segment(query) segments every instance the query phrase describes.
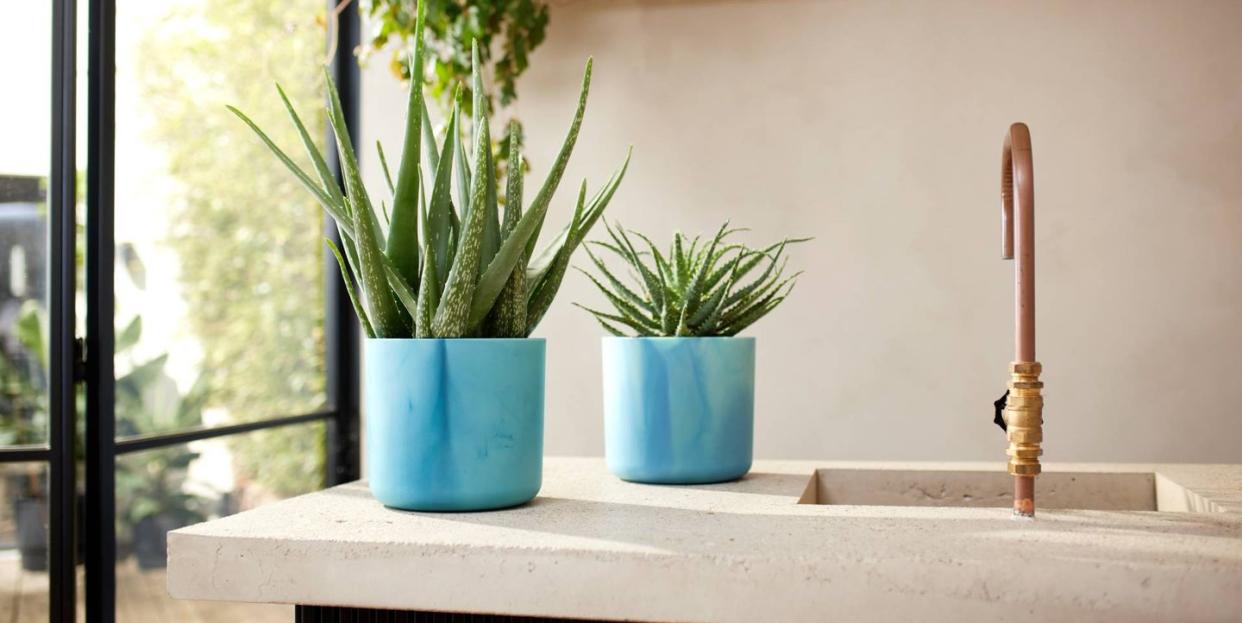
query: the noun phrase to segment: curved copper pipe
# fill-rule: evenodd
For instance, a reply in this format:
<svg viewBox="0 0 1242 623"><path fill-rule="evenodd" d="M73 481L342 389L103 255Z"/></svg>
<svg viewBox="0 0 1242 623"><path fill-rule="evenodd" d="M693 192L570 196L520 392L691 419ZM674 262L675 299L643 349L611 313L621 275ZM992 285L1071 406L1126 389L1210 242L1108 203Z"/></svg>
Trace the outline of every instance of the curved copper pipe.
<svg viewBox="0 0 1242 623"><path fill-rule="evenodd" d="M1035 357L1034 256L1034 207L1032 154L1029 130L1023 122L1011 125L1004 139L1002 158L1002 259L1014 259L1015 228L1017 243L1017 257L1015 271L1015 362L1035 362ZM1014 195L1017 199L1017 224L1014 223Z"/></svg>
<svg viewBox="0 0 1242 623"><path fill-rule="evenodd" d="M1032 153L1029 129L1024 123L1013 123L1005 135L1002 156L1002 259L1014 259L1016 239L1015 294L1015 362L1036 362L1035 341L1034 273L1035 267L1034 240L1034 206ZM1016 514L1029 517L1034 515L1034 477L1014 475L1014 508ZM1017 215L1015 224L1013 203L1017 199Z"/></svg>

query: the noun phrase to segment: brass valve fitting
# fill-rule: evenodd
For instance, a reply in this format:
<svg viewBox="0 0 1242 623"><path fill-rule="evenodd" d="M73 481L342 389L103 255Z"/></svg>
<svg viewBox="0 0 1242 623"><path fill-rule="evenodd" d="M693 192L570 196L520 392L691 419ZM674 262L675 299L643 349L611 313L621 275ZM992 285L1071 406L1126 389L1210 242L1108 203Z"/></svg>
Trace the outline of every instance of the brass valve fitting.
<svg viewBox="0 0 1242 623"><path fill-rule="evenodd" d="M1042 415L1043 399L1041 393L1043 383L1038 379L1043 367L1037 362L1011 362L1011 378L1008 384L1009 392L1003 416L1006 423L1008 443L1007 453L1009 457L1008 470L1011 475L1029 477L1037 476L1042 471L1038 458L1042 453Z"/></svg>

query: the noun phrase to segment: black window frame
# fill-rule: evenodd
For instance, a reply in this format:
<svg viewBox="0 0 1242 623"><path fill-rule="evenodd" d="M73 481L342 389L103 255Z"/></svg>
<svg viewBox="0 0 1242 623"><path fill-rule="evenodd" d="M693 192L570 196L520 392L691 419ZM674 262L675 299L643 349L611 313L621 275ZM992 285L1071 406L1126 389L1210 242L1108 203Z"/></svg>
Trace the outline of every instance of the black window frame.
<svg viewBox="0 0 1242 623"><path fill-rule="evenodd" d="M75 623L79 587L77 573L79 542L85 567L85 620L89 623L110 623L116 620L115 468L118 455L207 439L320 421L325 422L325 487L359 478L359 326L336 263L325 253L325 408L308 413L290 414L247 423L116 439L115 434L114 305L115 39L116 0L85 0L88 21L87 104L86 263L86 336L75 336L77 161L77 86L78 0L52 0L51 157L47 198L49 221L49 428L46 444L0 447L0 463L31 462L47 464L49 497L49 623ZM360 73L352 54L361 39L358 11L340 11L338 27L329 31L335 51L330 70L339 87L347 126L355 144L359 127ZM87 410L84 442L85 505L77 504L76 395L80 383L85 385ZM324 234L339 242L335 226L325 217ZM325 128L329 154L335 155L333 134ZM340 164L330 155L329 162L340 182ZM336 0L327 0L325 9L330 16L337 8Z"/></svg>

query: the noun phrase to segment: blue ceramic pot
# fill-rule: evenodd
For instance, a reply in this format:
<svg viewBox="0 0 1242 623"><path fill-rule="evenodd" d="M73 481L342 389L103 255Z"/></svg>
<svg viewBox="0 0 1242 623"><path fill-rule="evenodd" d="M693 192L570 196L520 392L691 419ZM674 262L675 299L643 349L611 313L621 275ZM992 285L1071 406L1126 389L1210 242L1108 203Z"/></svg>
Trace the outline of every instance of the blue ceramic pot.
<svg viewBox="0 0 1242 623"><path fill-rule="evenodd" d="M626 338L603 338L603 351L606 459L611 472L625 480L650 483L685 484L729 481L743 476L751 467L753 448L755 339L744 337Z"/></svg>
<svg viewBox="0 0 1242 623"><path fill-rule="evenodd" d="M409 510L438 511L472 511L514 506L531 500L541 487L545 360L544 339L370 339L366 340L364 379L367 475L372 493L384 505Z"/></svg>

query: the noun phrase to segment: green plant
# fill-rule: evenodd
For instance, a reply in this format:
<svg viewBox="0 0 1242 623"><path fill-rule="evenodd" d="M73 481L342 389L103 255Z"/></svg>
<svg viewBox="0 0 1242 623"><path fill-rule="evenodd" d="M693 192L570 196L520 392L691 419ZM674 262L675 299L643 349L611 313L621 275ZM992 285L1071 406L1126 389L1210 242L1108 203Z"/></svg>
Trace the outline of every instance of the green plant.
<svg viewBox="0 0 1242 623"><path fill-rule="evenodd" d="M604 281L579 268L600 290L615 309L613 314L578 305L592 314L609 333L619 336L626 335L621 327L630 329L638 336L733 336L763 317L786 299L801 272L785 276L787 257L782 259L786 246L810 239L785 239L758 251L727 240L739 230L724 225L707 244L697 236L688 241L681 233L675 234L667 255L661 253L653 242L643 234L604 223L612 242L589 242L617 255L627 264L638 287L629 287L597 256L587 248L588 255ZM641 241L644 249L634 244L631 235ZM757 277L746 278L757 271Z"/></svg>
<svg viewBox="0 0 1242 623"><path fill-rule="evenodd" d="M361 180L358 160L345 124L338 93L329 75L328 117L336 139L344 180L343 193L293 107L280 92L318 177L316 182L241 111L231 108L335 219L344 250L328 242L339 264L358 316L368 336L386 338L523 337L530 334L549 307L561 283L571 255L602 214L624 175L630 158L588 202L584 179L571 221L538 256L532 253L551 201L575 144L586 104L592 64L588 59L577 108L569 132L545 181L528 208L522 210L522 170L516 134L510 133L511 146L502 223L496 170L476 45L473 54L473 162L467 161L460 125L460 91L438 150L425 104L421 78L411 80L402 158L394 181L378 144L379 159L393 196L391 213L382 205L382 223ZM413 64L422 64L425 1L419 1ZM450 188L456 178L456 207ZM423 183L424 168L431 185Z"/></svg>
<svg viewBox="0 0 1242 623"><path fill-rule="evenodd" d="M471 84L466 84L473 71L471 42L478 42L481 63L490 66L492 76L500 91L500 105L506 106L516 99L516 79L529 67L529 56L544 40L549 17L548 5L540 0L428 0L425 23L427 43L436 60L430 87L433 95L451 106L450 98L456 86L462 84L467 91L463 109L473 114ZM403 81L413 75L409 43L425 30L418 25L417 13L408 0L361 0L360 10L374 27L365 44L358 49L359 60L364 63L371 54L385 48L393 38L401 42L392 53L391 70ZM500 55L492 62L494 46ZM489 94L485 99L490 108L493 102Z"/></svg>
<svg viewBox="0 0 1242 623"><path fill-rule="evenodd" d="M45 314L37 299L29 299L22 302L13 329L16 346L0 342L0 444L9 445L33 444L43 442L47 435L46 354L41 326L46 323Z"/></svg>
<svg viewBox="0 0 1242 623"><path fill-rule="evenodd" d="M186 491L184 485L189 466L200 455L181 445L148 451L117 463L116 484L118 504L117 522L120 534L129 537L140 522L149 517L155 517L170 523L167 527L176 527L206 520L210 503L205 497ZM168 355L164 354L134 364L131 369L117 378L115 399L118 437L189 430L202 426L202 413L209 396L208 385L201 376L183 395L165 369ZM116 347L118 355L130 351L139 341L142 330L141 316L136 316L118 335Z"/></svg>
<svg viewBox="0 0 1242 623"><path fill-rule="evenodd" d="M318 145L326 145L327 118L319 107L326 93L318 63L323 59L325 32L315 21L316 5L302 0L230 0L226 2L161 3L150 8L152 22L134 34L139 47L134 57L140 108L129 112L147 121L142 141L161 152L160 163L168 181L168 227L144 236L145 243L175 252L177 289L184 303L177 325L202 349L196 368L206 373L210 388L209 408L230 424L320 409L325 400L325 292L322 208L224 106L230 103L244 110L279 144L298 145L299 135L267 82L256 77L278 75L290 102L309 113L302 118ZM249 503L260 498L297 495L323 486L326 444L322 425L304 424L227 437L235 479L245 493L236 497ZM121 294L121 310L135 306Z"/></svg>

